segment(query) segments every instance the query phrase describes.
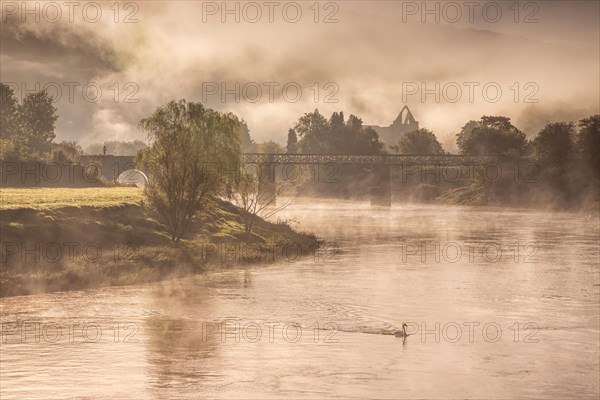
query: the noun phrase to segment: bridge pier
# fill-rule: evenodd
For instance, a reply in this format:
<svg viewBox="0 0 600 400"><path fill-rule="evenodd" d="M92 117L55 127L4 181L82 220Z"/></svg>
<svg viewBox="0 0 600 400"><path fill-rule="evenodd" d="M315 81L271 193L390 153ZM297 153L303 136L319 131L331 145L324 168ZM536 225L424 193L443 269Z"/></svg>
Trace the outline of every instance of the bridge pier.
<svg viewBox="0 0 600 400"><path fill-rule="evenodd" d="M391 207L391 165L381 164L383 165L373 165L372 174L371 201L371 206Z"/></svg>

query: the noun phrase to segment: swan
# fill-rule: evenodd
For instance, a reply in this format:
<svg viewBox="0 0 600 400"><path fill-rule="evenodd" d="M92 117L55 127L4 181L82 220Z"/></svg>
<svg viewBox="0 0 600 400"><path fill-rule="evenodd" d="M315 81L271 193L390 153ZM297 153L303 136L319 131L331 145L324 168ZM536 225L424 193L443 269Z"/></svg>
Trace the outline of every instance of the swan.
<svg viewBox="0 0 600 400"><path fill-rule="evenodd" d="M408 335L406 331L407 325L408 324L404 323L402 325L402 330L397 330L394 332L394 336L406 338Z"/></svg>

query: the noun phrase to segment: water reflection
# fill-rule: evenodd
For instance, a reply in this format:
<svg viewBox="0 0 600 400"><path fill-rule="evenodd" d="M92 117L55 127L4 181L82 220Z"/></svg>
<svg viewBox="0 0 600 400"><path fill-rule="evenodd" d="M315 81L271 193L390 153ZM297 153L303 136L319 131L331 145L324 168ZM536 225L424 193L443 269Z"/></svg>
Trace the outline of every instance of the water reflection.
<svg viewBox="0 0 600 400"><path fill-rule="evenodd" d="M154 317L146 320L144 324L144 332L147 337L146 346L146 361L148 365L149 383L157 395L161 393L165 394L173 390L180 396L194 397L202 383L207 380L217 380L223 375L217 363L212 363L207 360L219 359L219 340L217 336L204 334L202 330L203 322L183 319L174 319L162 317Z"/></svg>
<svg viewBox="0 0 600 400"><path fill-rule="evenodd" d="M519 210L508 211L427 206L396 206L387 211L373 210L364 203L321 203L291 206L285 213L301 221L300 229L314 231L341 250L333 255L305 258L299 261L224 270L201 276L143 286L1 299L3 321L28 320L64 323L99 321L107 335L115 322L138 324L136 341L125 342L108 335L96 343L20 343L18 334L2 345L2 398L147 398L279 398L283 397L402 398L598 398L600 274L598 267L598 223L572 214L549 214ZM406 322L412 335L405 340L391 334Z"/></svg>

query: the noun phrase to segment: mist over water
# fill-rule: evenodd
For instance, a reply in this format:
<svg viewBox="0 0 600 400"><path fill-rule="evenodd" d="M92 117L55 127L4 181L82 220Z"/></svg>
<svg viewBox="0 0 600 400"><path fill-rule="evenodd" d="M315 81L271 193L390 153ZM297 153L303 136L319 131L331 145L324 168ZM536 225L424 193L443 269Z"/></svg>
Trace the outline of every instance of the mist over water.
<svg viewBox="0 0 600 400"><path fill-rule="evenodd" d="M599 394L599 305L600 287L598 221L580 214L423 205L393 205L391 209L374 209L366 202L310 201L292 205L276 217L298 219L298 229L317 233L326 242L321 251L298 259L294 254L279 263L221 270L189 278L148 285L1 298L3 330L0 354L3 362L1 398L26 398L298 398L597 398ZM405 321L411 334L405 341L392 335ZM30 328L12 333L14 322ZM62 325L62 335L56 339L56 325Z"/></svg>

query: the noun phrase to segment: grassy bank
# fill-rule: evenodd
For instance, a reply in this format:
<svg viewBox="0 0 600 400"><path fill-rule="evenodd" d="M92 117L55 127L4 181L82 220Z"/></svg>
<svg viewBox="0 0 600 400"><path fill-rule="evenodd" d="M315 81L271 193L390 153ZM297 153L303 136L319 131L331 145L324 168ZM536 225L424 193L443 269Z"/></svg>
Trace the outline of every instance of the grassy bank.
<svg viewBox="0 0 600 400"><path fill-rule="evenodd" d="M449 205L504 207L525 208L530 209L554 211L569 211L596 216L600 214L600 202L596 196L590 196L569 200L551 193L543 188L536 187L517 190L511 190L511 186L498 188L491 185L473 184L447 190L431 200L433 204Z"/></svg>
<svg viewBox="0 0 600 400"><path fill-rule="evenodd" d="M318 246L317 239L312 235L296 232L284 223L272 223L258 219L250 236L245 233L243 227L243 211L227 202L215 200L194 224L188 238L179 243L172 243L161 225L146 215L140 204L141 191L134 188L95 188L91 189L1 189L0 227L2 238L0 280L0 296L10 296L55 291L75 290L94 287L136 284L186 276L217 268L225 268L236 264L267 263L286 258L290 260L312 253Z"/></svg>

